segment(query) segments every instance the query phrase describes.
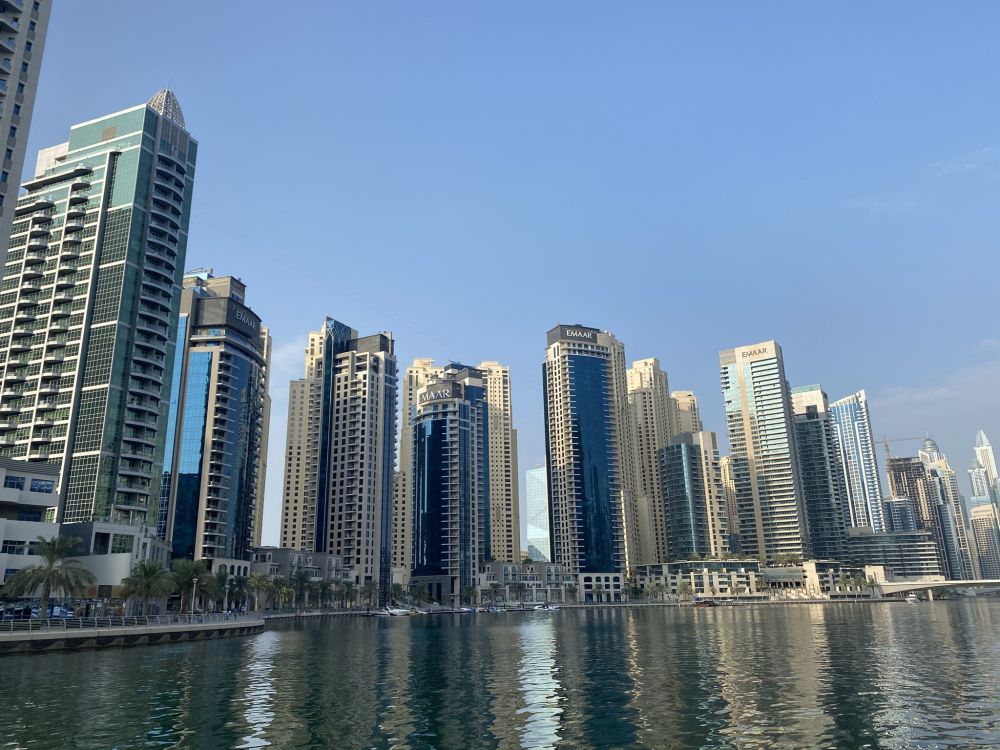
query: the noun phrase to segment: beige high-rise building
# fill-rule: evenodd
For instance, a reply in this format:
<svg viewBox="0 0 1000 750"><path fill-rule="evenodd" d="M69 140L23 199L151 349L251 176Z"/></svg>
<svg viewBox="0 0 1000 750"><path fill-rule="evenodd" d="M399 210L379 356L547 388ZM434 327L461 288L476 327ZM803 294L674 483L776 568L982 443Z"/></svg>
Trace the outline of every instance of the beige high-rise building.
<svg viewBox="0 0 1000 750"><path fill-rule="evenodd" d="M979 574L983 579L994 580L1000 580L1000 514L998 514L997 506L990 502L974 506L971 510L971 529L979 565Z"/></svg>
<svg viewBox="0 0 1000 750"><path fill-rule="evenodd" d="M21 179L51 7L51 0L7 0L0 3L0 132L6 134L5 152L0 167L0 252L6 256L18 194L17 185ZM0 268L5 261L0 256Z"/></svg>
<svg viewBox="0 0 1000 750"><path fill-rule="evenodd" d="M629 407L635 436L632 442L635 468L636 537L634 546L635 565L664 562L668 560L665 507L660 470L660 451L669 444L674 435L671 399L669 393L668 376L656 358L636 360L626 372Z"/></svg>
<svg viewBox="0 0 1000 750"><path fill-rule="evenodd" d="M320 331L311 332L305 352L305 378L290 383L289 430L285 463L282 546L328 553L340 557L346 574L355 584L378 583L382 601L387 597L391 580L393 475L396 429L397 380L393 338L387 332L360 338L355 330L328 318Z"/></svg>
<svg viewBox="0 0 1000 750"><path fill-rule="evenodd" d="M727 542L731 552L740 552L739 520L736 491L732 473L732 467L729 455L720 457L719 462L719 469L722 497L725 504L727 528Z"/></svg>
<svg viewBox="0 0 1000 750"><path fill-rule="evenodd" d="M496 561L519 562L521 550L518 476L517 433L513 425L510 377L509 367L494 361L483 361L476 369L483 371L488 407L489 494L490 502L490 554Z"/></svg>
<svg viewBox="0 0 1000 750"><path fill-rule="evenodd" d="M673 406L675 425L675 434L701 432L703 428L700 418L697 399L693 391L687 390L678 390L671 393L671 398Z"/></svg>

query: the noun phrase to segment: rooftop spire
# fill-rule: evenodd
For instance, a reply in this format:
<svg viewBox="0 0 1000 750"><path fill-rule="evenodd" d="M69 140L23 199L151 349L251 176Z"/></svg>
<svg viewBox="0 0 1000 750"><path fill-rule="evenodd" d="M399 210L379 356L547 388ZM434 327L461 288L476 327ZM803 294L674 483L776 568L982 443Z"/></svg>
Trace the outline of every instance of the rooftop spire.
<svg viewBox="0 0 1000 750"><path fill-rule="evenodd" d="M976 447L989 447L990 443L984 431L981 428L978 432L976 440Z"/></svg>
<svg viewBox="0 0 1000 750"><path fill-rule="evenodd" d="M179 103L173 92L169 89L161 89L148 100L148 104L151 108L162 116L172 120L182 128L186 129L184 117Z"/></svg>

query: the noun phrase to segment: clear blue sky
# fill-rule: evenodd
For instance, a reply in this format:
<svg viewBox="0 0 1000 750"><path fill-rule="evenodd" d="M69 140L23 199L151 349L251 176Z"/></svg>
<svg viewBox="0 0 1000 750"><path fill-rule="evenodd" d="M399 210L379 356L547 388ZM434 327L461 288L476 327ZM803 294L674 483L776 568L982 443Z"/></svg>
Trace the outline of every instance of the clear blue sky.
<svg viewBox="0 0 1000 750"><path fill-rule="evenodd" d="M546 330L559 320L607 328L624 340L628 358L660 357L673 387L696 390L709 429L723 430L717 350L771 338L781 342L792 384L822 383L834 399L864 386L872 397L876 433L903 436L931 433L963 474L980 426L1000 445L1000 340L997 285L1000 182L1000 5L993 3L808 3L384 2L212 3L62 2L54 9L28 152L65 140L69 125L141 102L169 82L200 145L188 263L244 278L250 303L272 329L275 343L274 402L265 541L277 541L288 378L300 376L304 335L329 314L364 332L393 331L402 367L416 356L463 360L497 359L511 364L522 470L543 459L540 377Z"/></svg>

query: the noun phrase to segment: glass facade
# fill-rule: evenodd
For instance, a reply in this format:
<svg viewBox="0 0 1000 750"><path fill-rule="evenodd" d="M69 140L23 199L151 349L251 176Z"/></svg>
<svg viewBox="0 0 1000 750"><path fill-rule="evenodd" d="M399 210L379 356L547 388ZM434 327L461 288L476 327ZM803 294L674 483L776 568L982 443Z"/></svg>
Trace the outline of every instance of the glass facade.
<svg viewBox="0 0 1000 750"><path fill-rule="evenodd" d="M535 561L551 562L552 558L549 522L549 506L547 482L547 473L545 467L538 467L525 471L526 487L526 518L525 535L528 555Z"/></svg>
<svg viewBox="0 0 1000 750"><path fill-rule="evenodd" d="M174 557L194 559L201 493L206 421L212 370L212 354L205 352L191 353L188 363L183 393L184 397L179 421L181 425L177 453L171 460L174 482L173 495L174 499L173 530L171 539Z"/></svg>
<svg viewBox="0 0 1000 750"><path fill-rule="evenodd" d="M842 483L845 491L842 500L843 514L846 524L853 527L871 527L875 533L882 533L887 530L883 520L881 502L883 498L866 394L864 390L830 404L832 426L838 448L838 468L843 478Z"/></svg>

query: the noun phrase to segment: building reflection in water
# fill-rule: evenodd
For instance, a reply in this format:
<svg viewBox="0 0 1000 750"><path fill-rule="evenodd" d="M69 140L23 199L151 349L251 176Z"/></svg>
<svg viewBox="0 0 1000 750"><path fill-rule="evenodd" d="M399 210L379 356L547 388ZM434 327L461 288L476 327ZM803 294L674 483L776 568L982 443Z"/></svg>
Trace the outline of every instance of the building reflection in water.
<svg viewBox="0 0 1000 750"><path fill-rule="evenodd" d="M235 703L235 715L240 718L242 725L241 730L247 732L241 738L238 748L255 748L271 746L263 736L274 719L273 698L275 691L274 671L276 654L282 635L273 631L266 631L254 638L246 652L245 665L239 672L238 697Z"/></svg>
<svg viewBox="0 0 1000 750"><path fill-rule="evenodd" d="M518 671L518 682L521 708L516 711L523 719L519 745L523 748L544 748L554 746L560 739L559 731L561 713L558 674L555 656L555 633L551 614L535 619L522 621L518 629L521 655Z"/></svg>

